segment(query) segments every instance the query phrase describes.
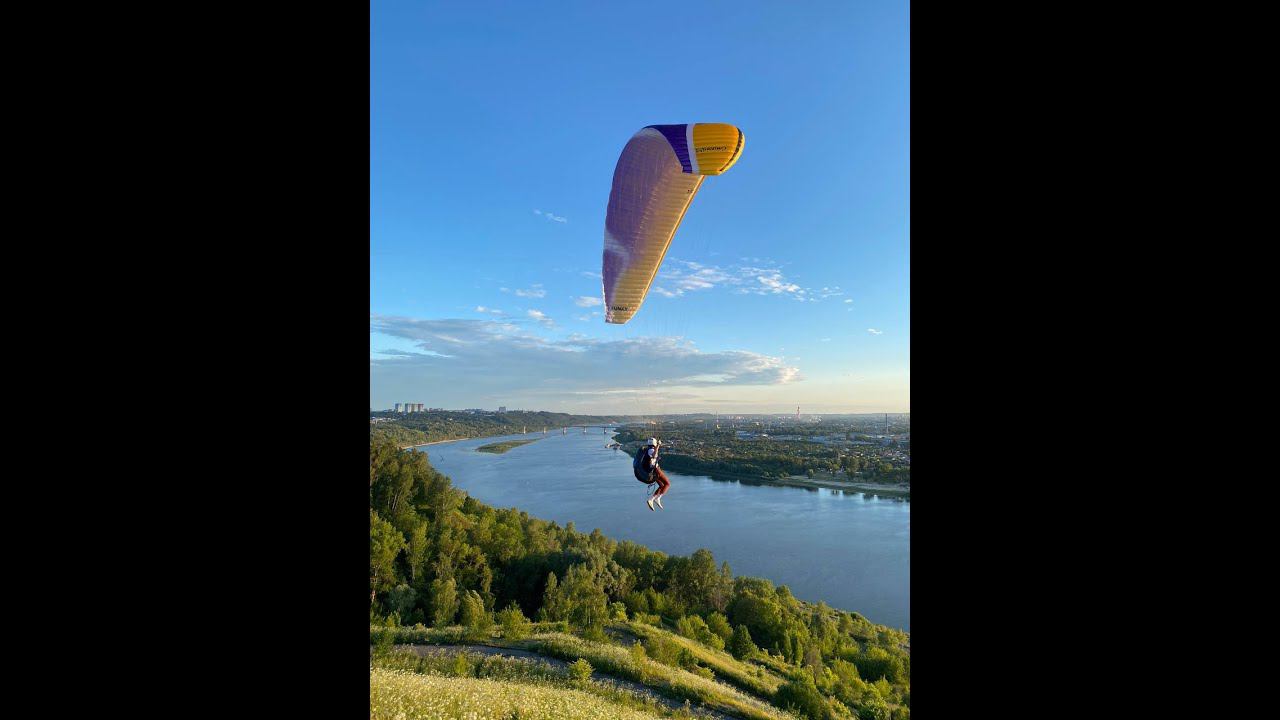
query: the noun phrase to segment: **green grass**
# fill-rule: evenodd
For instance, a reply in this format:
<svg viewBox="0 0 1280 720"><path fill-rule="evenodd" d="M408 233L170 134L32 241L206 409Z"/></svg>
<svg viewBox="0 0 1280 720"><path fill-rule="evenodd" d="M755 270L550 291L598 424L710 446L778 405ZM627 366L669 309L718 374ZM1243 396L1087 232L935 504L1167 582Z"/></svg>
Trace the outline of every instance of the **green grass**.
<svg viewBox="0 0 1280 720"><path fill-rule="evenodd" d="M514 448L531 443L536 441L536 438L531 440L522 440L508 441L486 444L475 449L479 452L483 452L497 454L502 454Z"/></svg>
<svg viewBox="0 0 1280 720"><path fill-rule="evenodd" d="M436 676L370 666L370 720L443 720L447 719L502 720L647 720L663 717L659 714L631 709L581 690L559 688L502 680Z"/></svg>
<svg viewBox="0 0 1280 720"><path fill-rule="evenodd" d="M793 720L794 716L732 686L646 658L638 661L627 649L615 644L590 641L563 633L542 633L531 638L531 648L540 653L567 660L584 658L594 667L608 674L642 683L669 697L689 700L747 720Z"/></svg>
<svg viewBox="0 0 1280 720"><path fill-rule="evenodd" d="M432 653L421 657L412 651L396 649L386 653L375 653L371 661L372 667L380 670L425 675L482 679L534 685L556 689L581 691L623 708L667 718L694 718L688 709L669 707L648 694L621 686L607 679L596 679L585 682L574 679L568 670L554 665L544 659L489 656L467 651L456 653Z"/></svg>
<svg viewBox="0 0 1280 720"><path fill-rule="evenodd" d="M616 623L615 627L624 628L641 639L664 638L684 648L703 666L710 668L718 678L766 700L772 699L778 687L785 682L784 678L762 667L737 660L730 654L669 631L638 622Z"/></svg>

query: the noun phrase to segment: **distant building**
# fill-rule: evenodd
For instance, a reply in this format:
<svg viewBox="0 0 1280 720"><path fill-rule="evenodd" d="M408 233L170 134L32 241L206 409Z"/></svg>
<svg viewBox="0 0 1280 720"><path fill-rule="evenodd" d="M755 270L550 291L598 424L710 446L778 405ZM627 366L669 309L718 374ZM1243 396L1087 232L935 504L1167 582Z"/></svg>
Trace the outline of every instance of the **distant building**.
<svg viewBox="0 0 1280 720"><path fill-rule="evenodd" d="M497 409L499 413L503 413L507 412L507 410L506 406L501 406Z"/></svg>
<svg viewBox="0 0 1280 720"><path fill-rule="evenodd" d="M392 410L396 413L400 413L401 411L401 404L399 403L395 403L394 406L394 410Z"/></svg>

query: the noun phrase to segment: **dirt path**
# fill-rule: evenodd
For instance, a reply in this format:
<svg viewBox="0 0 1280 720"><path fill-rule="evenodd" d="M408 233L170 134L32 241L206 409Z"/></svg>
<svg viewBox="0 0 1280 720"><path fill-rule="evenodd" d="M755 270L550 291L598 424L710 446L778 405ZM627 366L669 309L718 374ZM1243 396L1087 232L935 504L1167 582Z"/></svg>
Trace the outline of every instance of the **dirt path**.
<svg viewBox="0 0 1280 720"><path fill-rule="evenodd" d="M455 655L463 652L493 656L534 659L543 661L554 667L567 668L570 664L566 661L524 649L481 645L419 645L401 644L394 646L398 649L407 649L422 657L430 655ZM592 674L592 680L649 697L673 710L683 708L684 702L662 695L644 684L606 674L596 669ZM741 720L736 717L710 708L694 706L694 713L719 720Z"/></svg>

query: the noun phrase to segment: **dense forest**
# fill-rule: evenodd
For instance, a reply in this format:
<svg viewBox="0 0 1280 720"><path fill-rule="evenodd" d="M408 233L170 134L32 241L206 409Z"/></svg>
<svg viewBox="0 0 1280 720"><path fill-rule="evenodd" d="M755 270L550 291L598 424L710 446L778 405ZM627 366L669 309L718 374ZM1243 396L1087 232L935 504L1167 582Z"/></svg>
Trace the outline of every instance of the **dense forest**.
<svg viewBox="0 0 1280 720"><path fill-rule="evenodd" d="M910 467L881 457L882 447L836 448L802 440L740 440L728 429L714 430L683 425L664 427L661 434L664 445L662 467L682 474L732 477L785 478L789 476L811 476L815 472L833 473L840 471L846 480L881 483L910 483ZM615 435L625 451L633 455L645 439L657 431L646 427L626 427Z"/></svg>
<svg viewBox="0 0 1280 720"><path fill-rule="evenodd" d="M575 415L542 411L533 412L479 413L441 410L399 414L388 411L371 413L372 417L386 420L369 426L371 439L392 441L400 446L463 438L485 437L521 433L524 429L531 433L577 425L601 425L614 419L602 416Z"/></svg>
<svg viewBox="0 0 1280 720"><path fill-rule="evenodd" d="M532 517L516 509L495 509L470 497L432 467L426 454L399 450L395 442L370 439L370 625L403 628L407 632L430 633L452 629L474 636L500 631L504 637L519 637L537 622L550 624L577 637L544 643L555 653L556 643L607 641L607 630L625 627L638 639L631 653L706 677L729 673L724 679L775 706L809 718L909 718L910 694L909 634L870 622L856 613L798 600L788 589L761 578L734 577L727 563L717 565L711 552L702 548L688 557L667 555L628 541L615 541L595 530L588 534ZM704 659L719 650L756 670L744 673ZM766 672L778 675L776 684L761 681Z"/></svg>

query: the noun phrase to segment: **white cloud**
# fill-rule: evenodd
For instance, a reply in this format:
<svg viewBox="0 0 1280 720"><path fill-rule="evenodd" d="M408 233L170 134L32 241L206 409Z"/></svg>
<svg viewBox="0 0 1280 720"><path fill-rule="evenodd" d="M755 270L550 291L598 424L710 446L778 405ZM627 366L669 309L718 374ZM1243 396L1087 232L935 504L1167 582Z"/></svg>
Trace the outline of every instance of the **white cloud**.
<svg viewBox="0 0 1280 720"><path fill-rule="evenodd" d="M582 271L581 274L582 276L595 279L602 280L602 275L600 272L590 271Z"/></svg>
<svg viewBox="0 0 1280 720"><path fill-rule="evenodd" d="M703 352L675 337L654 337L608 340L577 335L562 339L541 338L514 323L485 319L448 319L422 320L402 317L370 315L370 332L411 342L419 350L390 357L370 357L370 382L382 392L398 392L402 388L419 388L428 393L465 388L470 396L535 391L548 393L597 392L635 387L637 377L651 387L725 387L778 385L802 380L798 368L787 365L783 358L746 351Z"/></svg>
<svg viewBox="0 0 1280 720"><path fill-rule="evenodd" d="M694 291L711 290L720 287L734 287L739 294L782 295L804 302L817 302L825 298L844 294L838 287L825 287L820 291L814 292L786 278L780 268L768 261L767 267L734 265L723 267L670 258L663 265L655 279L655 283L651 290L659 295L670 298L678 297ZM759 258L743 258L743 260L760 261Z"/></svg>
<svg viewBox="0 0 1280 720"><path fill-rule="evenodd" d="M541 283L537 283L526 289L517 289L513 291L506 287L499 288L501 291L509 293L512 292L519 297L532 298L541 298L545 297L546 293Z"/></svg>
<svg viewBox="0 0 1280 720"><path fill-rule="evenodd" d="M692 291L713 289L716 285L741 283L739 279L730 272L714 266L707 266L696 262L673 259L667 261L659 272L658 278L663 284L652 289L666 297L676 297Z"/></svg>
<svg viewBox="0 0 1280 720"><path fill-rule="evenodd" d="M775 294L786 293L804 295L801 286L786 281L780 272L774 271L766 274L757 275L755 279L759 282L759 287L747 288L746 292L757 294Z"/></svg>
<svg viewBox="0 0 1280 720"><path fill-rule="evenodd" d="M879 335L884 334L880 330L873 328L868 328L867 331L868 332L874 335Z"/></svg>
<svg viewBox="0 0 1280 720"><path fill-rule="evenodd" d="M480 313L484 313L496 315L502 315L503 313L500 309L492 308L488 308L482 305L476 307L475 311Z"/></svg>
<svg viewBox="0 0 1280 720"><path fill-rule="evenodd" d="M554 320L541 311L534 309L527 310L527 315L544 326L550 328L556 327L555 326Z"/></svg>
<svg viewBox="0 0 1280 720"><path fill-rule="evenodd" d="M843 300L843 303L848 304L853 302L852 299L847 299Z"/></svg>
<svg viewBox="0 0 1280 720"><path fill-rule="evenodd" d="M574 299L575 305L579 307L590 307L602 305L603 301L601 297L595 296L580 296Z"/></svg>
<svg viewBox="0 0 1280 720"><path fill-rule="evenodd" d="M567 218L559 216L557 216L550 212L544 212L538 209L533 209L534 214L544 217L549 220L560 223L567 223Z"/></svg>

